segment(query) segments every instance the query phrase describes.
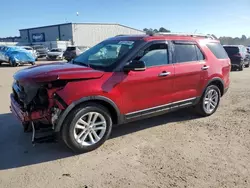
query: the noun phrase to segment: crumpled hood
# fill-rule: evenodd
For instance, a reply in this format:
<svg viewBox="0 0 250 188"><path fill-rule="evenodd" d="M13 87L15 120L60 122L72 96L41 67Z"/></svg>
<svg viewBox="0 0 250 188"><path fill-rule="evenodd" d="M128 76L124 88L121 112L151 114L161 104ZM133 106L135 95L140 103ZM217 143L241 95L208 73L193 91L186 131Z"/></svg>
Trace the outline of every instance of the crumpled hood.
<svg viewBox="0 0 250 188"><path fill-rule="evenodd" d="M35 66L30 67L19 71L14 74L14 79L19 81L23 81L28 80L36 82L45 82L57 80L64 80L85 79L92 79L99 78L103 76L104 72L95 70L91 68L83 66L73 64L69 63L53 63L49 64L46 64Z"/></svg>

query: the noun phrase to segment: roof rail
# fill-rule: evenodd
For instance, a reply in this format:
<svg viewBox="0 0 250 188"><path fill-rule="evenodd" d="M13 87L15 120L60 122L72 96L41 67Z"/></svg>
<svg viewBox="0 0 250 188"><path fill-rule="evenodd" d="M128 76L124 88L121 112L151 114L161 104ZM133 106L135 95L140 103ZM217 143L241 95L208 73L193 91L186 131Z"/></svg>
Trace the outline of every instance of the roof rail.
<svg viewBox="0 0 250 188"><path fill-rule="evenodd" d="M215 39L213 36L209 35L202 34L188 33L175 33L161 32L157 32L159 33L154 33L153 36L161 35L172 36L183 36L198 37L202 37L206 38Z"/></svg>
<svg viewBox="0 0 250 188"><path fill-rule="evenodd" d="M116 37L119 36L128 36L124 34L118 34L120 35L116 35Z"/></svg>

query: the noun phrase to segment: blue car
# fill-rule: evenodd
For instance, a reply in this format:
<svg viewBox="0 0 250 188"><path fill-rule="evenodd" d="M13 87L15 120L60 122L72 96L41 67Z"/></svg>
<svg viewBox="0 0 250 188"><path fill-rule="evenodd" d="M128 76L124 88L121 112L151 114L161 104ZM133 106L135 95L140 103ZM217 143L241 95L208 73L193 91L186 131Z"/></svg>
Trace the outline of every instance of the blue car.
<svg viewBox="0 0 250 188"><path fill-rule="evenodd" d="M35 57L28 51L23 48L15 46L7 46L0 48L0 64L4 62L9 64L14 67L21 64L30 64L34 65L35 63Z"/></svg>

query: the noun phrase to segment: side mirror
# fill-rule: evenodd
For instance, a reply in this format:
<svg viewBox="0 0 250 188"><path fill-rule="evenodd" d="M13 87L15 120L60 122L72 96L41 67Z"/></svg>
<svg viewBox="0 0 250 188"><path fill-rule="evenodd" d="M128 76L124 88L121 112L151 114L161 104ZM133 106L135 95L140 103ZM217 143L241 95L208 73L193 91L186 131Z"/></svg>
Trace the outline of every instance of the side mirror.
<svg viewBox="0 0 250 188"><path fill-rule="evenodd" d="M124 66L123 70L128 72L129 71L144 71L146 70L146 66L144 61L138 61L134 60L128 63Z"/></svg>

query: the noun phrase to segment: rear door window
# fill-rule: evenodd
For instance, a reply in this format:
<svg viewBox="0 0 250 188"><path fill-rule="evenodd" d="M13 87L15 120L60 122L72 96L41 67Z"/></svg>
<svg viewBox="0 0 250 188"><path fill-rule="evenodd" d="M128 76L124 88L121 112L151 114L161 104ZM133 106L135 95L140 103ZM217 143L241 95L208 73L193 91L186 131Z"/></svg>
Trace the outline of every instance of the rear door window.
<svg viewBox="0 0 250 188"><path fill-rule="evenodd" d="M174 45L174 51L176 63L182 63L187 62L198 61L196 45L192 44L181 44L179 43Z"/></svg>
<svg viewBox="0 0 250 188"><path fill-rule="evenodd" d="M67 47L67 51L72 51L76 50L76 47Z"/></svg>
<svg viewBox="0 0 250 188"><path fill-rule="evenodd" d="M237 47L232 47L226 46L224 47L225 51L229 54L227 55L233 55L239 53L239 48Z"/></svg>
<svg viewBox="0 0 250 188"><path fill-rule="evenodd" d="M203 61L205 58L204 54L203 54L197 45L195 45L195 47L197 54L197 60L199 61Z"/></svg>
<svg viewBox="0 0 250 188"><path fill-rule="evenodd" d="M227 59L228 57L228 56L225 50L221 44L219 43L207 43L206 45L210 50L216 57L218 59Z"/></svg>

